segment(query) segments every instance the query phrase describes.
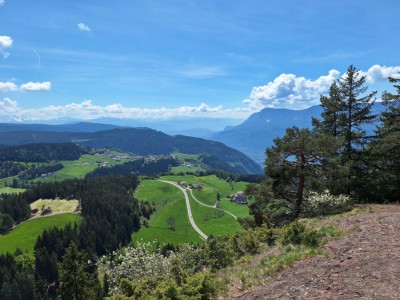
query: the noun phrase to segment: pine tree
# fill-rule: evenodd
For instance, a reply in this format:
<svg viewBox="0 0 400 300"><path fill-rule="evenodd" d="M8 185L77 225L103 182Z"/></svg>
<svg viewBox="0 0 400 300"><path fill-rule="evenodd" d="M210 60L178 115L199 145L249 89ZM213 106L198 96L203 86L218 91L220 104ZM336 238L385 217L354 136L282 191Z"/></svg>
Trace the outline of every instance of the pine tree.
<svg viewBox="0 0 400 300"><path fill-rule="evenodd" d="M292 211L292 219L296 219L300 216L305 193L309 188L317 188L320 184L323 168L326 163L327 158L331 157L330 150L332 150L329 136L321 136L308 129L300 129L296 126L291 128L286 129L286 135L282 138L274 139L274 146L267 149L266 170L266 174L273 179L272 189L275 195L286 202L286 207Z"/></svg>
<svg viewBox="0 0 400 300"><path fill-rule="evenodd" d="M362 76L359 71L355 67L351 65L344 76L331 85L329 96L321 96L321 104L324 110L322 114L322 120L313 119L313 124L322 135L330 135L336 139L336 143L331 145L334 147L341 166L340 170L336 169L333 174L327 175L332 178L330 187L336 193L345 192L349 194L353 193L361 184L366 172L366 149L372 137L366 135L365 126L374 122L377 117L371 113L371 108L375 102L376 91L367 93L368 88L365 84L366 80L366 76Z"/></svg>
<svg viewBox="0 0 400 300"><path fill-rule="evenodd" d="M371 150L373 157L372 167L374 171L371 177L371 181L374 186L374 190L378 192L377 198L382 201L386 200L391 201L398 201L400 192L400 79L389 78L389 81L394 84L394 88L396 89L396 93L384 92L382 96L383 103L386 107L386 110L381 114L380 118L381 124L378 128L377 133L377 139L374 143Z"/></svg>
<svg viewBox="0 0 400 300"><path fill-rule="evenodd" d="M344 105L344 140L343 159L346 162L358 159L360 154L368 142L370 137L367 136L365 130L361 127L364 125L373 123L377 116L371 114L371 108L375 102L375 96L377 92L373 91L368 94L365 94L369 88L365 86L366 76L360 76L359 70L357 70L352 64L348 69L344 77L338 80L339 93Z"/></svg>
<svg viewBox="0 0 400 300"><path fill-rule="evenodd" d="M89 266L87 257L81 250L80 252L73 241L67 249L62 261L59 265L59 274L60 280L59 295L61 299L65 300L96 299L99 289L99 282L93 275L88 272Z"/></svg>
<svg viewBox="0 0 400 300"><path fill-rule="evenodd" d="M313 125L323 133L330 135L336 138L342 134L344 125L344 108L345 104L341 97L339 87L335 81L330 87L329 96L325 96L321 95L320 99L321 105L324 110L321 114L322 119L321 121L313 117L312 120Z"/></svg>

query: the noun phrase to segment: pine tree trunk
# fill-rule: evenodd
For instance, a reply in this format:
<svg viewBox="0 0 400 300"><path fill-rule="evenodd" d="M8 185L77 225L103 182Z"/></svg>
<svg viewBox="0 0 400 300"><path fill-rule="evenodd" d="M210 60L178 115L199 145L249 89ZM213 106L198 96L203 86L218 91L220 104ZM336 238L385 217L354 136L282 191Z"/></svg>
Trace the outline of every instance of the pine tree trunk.
<svg viewBox="0 0 400 300"><path fill-rule="evenodd" d="M305 176L304 171L306 162L304 152L301 152L300 157L301 161L300 170L299 182L297 192L297 196L296 200L294 213L293 216L294 220L298 219L299 215L300 215L303 198L304 189L305 183Z"/></svg>

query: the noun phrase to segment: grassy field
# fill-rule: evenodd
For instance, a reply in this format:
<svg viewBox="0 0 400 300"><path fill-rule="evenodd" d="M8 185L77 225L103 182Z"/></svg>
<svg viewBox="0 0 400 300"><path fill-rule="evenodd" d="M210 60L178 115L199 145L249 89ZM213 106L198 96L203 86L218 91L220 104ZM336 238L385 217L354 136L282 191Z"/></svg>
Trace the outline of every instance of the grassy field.
<svg viewBox="0 0 400 300"><path fill-rule="evenodd" d="M151 180L144 180L136 192L136 196L139 200L152 202L158 207L156 212L151 217L148 228L143 228L132 236L134 240L152 241L156 239L162 243L170 243L177 244L187 242L200 242L201 240L190 224L187 215L187 210L182 192L177 188L168 184ZM214 208L206 207L193 200L188 192L194 221L202 231L207 235L232 235L241 230L241 226L231 215L221 212ZM214 176L198 177L187 175L184 176L165 176L161 179L176 181L185 181L189 183L201 183L206 191L203 195L203 199L212 193L221 185L225 191L230 189L230 185ZM242 206L232 203L227 200L223 200L219 202L221 208L231 212L241 217L248 216L248 210L247 206ZM176 230L169 229L167 220L170 216L174 217L176 224ZM242 188L246 183L234 184ZM203 202L211 204L215 204L215 197L213 201Z"/></svg>
<svg viewBox="0 0 400 300"><path fill-rule="evenodd" d="M0 188L0 194L5 194L20 193L25 191L25 189L18 188L4 187L5 188Z"/></svg>
<svg viewBox="0 0 400 300"><path fill-rule="evenodd" d="M177 167L173 167L171 168L171 172L175 174L181 173L192 172L194 173L199 171L203 171L206 170L201 167L201 163L199 159L199 155L188 154L178 153L173 153L173 154L181 164L185 164Z"/></svg>
<svg viewBox="0 0 400 300"><path fill-rule="evenodd" d="M212 235L216 236L221 235L234 235L237 231L241 229L240 223L230 215L222 212L214 208L205 207L192 199L191 198L190 203L193 217L195 222L200 229L208 236Z"/></svg>
<svg viewBox="0 0 400 300"><path fill-rule="evenodd" d="M54 215L56 216L43 217L37 218L26 222L18 226L14 229L5 235L0 236L0 255L9 252L14 253L17 248L32 254L33 252L34 245L38 236L45 230L54 227L60 228L64 226L69 223L81 223L82 217L78 215L66 214Z"/></svg>
<svg viewBox="0 0 400 300"><path fill-rule="evenodd" d="M182 166L172 167L170 171L171 171L171 173L177 174L182 173L191 172L195 173L200 171L204 171L204 169L202 167L198 166L194 166L190 165L190 167L186 166Z"/></svg>
<svg viewBox="0 0 400 300"><path fill-rule="evenodd" d="M106 156L98 155L94 155L84 154L78 160L70 161L63 161L64 168L45 178L38 178L33 181L37 181L47 182L54 181L61 181L66 179L79 178L83 178L86 174L91 172L98 167L98 162L102 163L107 162L109 166L111 166L125 162L124 160L118 161Z"/></svg>
<svg viewBox="0 0 400 300"><path fill-rule="evenodd" d="M197 199L205 204L212 205L216 203L217 195L219 192L221 199L226 198L227 195L234 193L238 191L243 191L248 183L244 182L234 182L232 185L224 180L218 178L214 175L205 176L201 177L197 177L192 175L186 175L182 176L165 176L161 177L161 179L179 182L185 181L187 183L195 183L202 184L202 190L193 190L193 194ZM247 207L233 203L226 204L224 203L222 208L236 215L235 212L239 212L239 216L244 216L248 215L248 211Z"/></svg>
<svg viewBox="0 0 400 300"><path fill-rule="evenodd" d="M46 207L50 207L52 211L53 214L69 213L73 213L76 209L80 201L76 200L60 200L44 199L40 199L30 204L31 209L35 209L36 208L40 210L41 210L43 206Z"/></svg>
<svg viewBox="0 0 400 300"><path fill-rule="evenodd" d="M11 181L15 178L17 178L17 176L14 176L12 177L0 179L0 189L3 188L5 188L6 187L6 183L9 184L13 182Z"/></svg>
<svg viewBox="0 0 400 300"><path fill-rule="evenodd" d="M222 209L230 212L239 218L243 218L249 216L249 209L247 205L242 205L230 202L230 201L226 199L222 199L218 204L218 207Z"/></svg>
<svg viewBox="0 0 400 300"><path fill-rule="evenodd" d="M166 183L150 180L143 180L136 192L136 197L141 201L147 201L156 205L157 209L148 222L150 226L146 227L142 226L141 230L132 236L133 241L139 241L150 242L156 240L162 244L169 243L176 245L188 242L200 243L202 240L191 226L187 214L186 206L183 193L177 188ZM175 221L175 229L173 230L169 228L167 220L171 217L173 217Z"/></svg>

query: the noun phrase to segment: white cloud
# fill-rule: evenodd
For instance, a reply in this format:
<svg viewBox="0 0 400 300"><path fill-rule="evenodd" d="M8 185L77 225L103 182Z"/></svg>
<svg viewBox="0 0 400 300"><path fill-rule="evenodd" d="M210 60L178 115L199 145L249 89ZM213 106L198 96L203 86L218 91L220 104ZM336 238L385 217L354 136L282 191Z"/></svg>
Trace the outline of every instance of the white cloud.
<svg viewBox="0 0 400 300"><path fill-rule="evenodd" d="M2 54L4 59L5 59L10 55L6 50L6 49L11 47L13 42L11 37L7 36L0 36L0 54Z"/></svg>
<svg viewBox="0 0 400 300"><path fill-rule="evenodd" d="M389 77L400 78L400 66L389 67L377 65L375 65L370 68L369 68L367 72L364 72L360 71L361 75L366 75L366 81L369 83L375 83L380 81L385 80Z"/></svg>
<svg viewBox="0 0 400 300"><path fill-rule="evenodd" d="M18 115L19 113L17 103L9 98L5 98L2 100L0 100L0 121L18 121Z"/></svg>
<svg viewBox="0 0 400 300"><path fill-rule="evenodd" d="M226 109L221 106L211 107L203 103L197 106L185 106L174 108L144 108L126 107L120 104L112 104L105 106L94 105L91 100L85 100L80 103L74 103L58 106L53 105L35 109L19 107L17 103L5 97L0 106L1 110L0 117L14 120L25 121L42 121L73 117L77 119L89 120L104 117L114 118L149 119L195 118L198 117L221 118L247 118L250 114L256 112L247 107Z"/></svg>
<svg viewBox="0 0 400 300"><path fill-rule="evenodd" d="M328 75L321 76L315 80L299 77L293 74L281 74L272 81L263 86L253 88L249 98L242 102L248 104L250 108L259 110L266 107L275 108L304 109L314 105L320 104L320 96L328 93L330 85L339 78L345 76L345 73L342 74L338 71L333 69L329 71ZM374 84L381 81L387 81L388 77L400 78L400 66L386 67L387 66L374 65L366 71L359 70L360 76L366 76L366 80L368 84Z"/></svg>
<svg viewBox="0 0 400 300"><path fill-rule="evenodd" d="M20 87L20 90L28 92L42 92L47 91L51 89L51 82L29 82L24 84L23 83Z"/></svg>
<svg viewBox="0 0 400 300"><path fill-rule="evenodd" d="M3 6L5 4L5 0L0 0L0 6Z"/></svg>
<svg viewBox="0 0 400 300"><path fill-rule="evenodd" d="M225 72L221 67L217 66L188 66L181 69L182 70L177 70L177 73L186 77L197 78L208 78L217 76L221 76L225 75Z"/></svg>
<svg viewBox="0 0 400 300"><path fill-rule="evenodd" d="M10 81L6 81L8 82L0 82L0 93L6 93L8 92L17 90L17 86L15 85L16 84Z"/></svg>
<svg viewBox="0 0 400 300"><path fill-rule="evenodd" d="M84 31L91 31L91 30L88 25L85 24L81 22L82 23L77 24L77 25L79 29L79 30Z"/></svg>
<svg viewBox="0 0 400 300"><path fill-rule="evenodd" d="M293 74L282 74L275 78L273 82L270 82L266 85L253 88L249 99L242 101L245 103L256 109L260 109L264 107L285 107L297 109L302 109L314 105L319 104L320 95L326 93L333 81L340 77L340 72L336 70L331 70L326 76L321 76L315 80L308 79L304 77L298 77Z"/></svg>
<svg viewBox="0 0 400 300"><path fill-rule="evenodd" d="M5 109L9 109L18 107L17 106L17 105L16 101L14 101L9 98L5 98L2 100L0 100L0 108Z"/></svg>

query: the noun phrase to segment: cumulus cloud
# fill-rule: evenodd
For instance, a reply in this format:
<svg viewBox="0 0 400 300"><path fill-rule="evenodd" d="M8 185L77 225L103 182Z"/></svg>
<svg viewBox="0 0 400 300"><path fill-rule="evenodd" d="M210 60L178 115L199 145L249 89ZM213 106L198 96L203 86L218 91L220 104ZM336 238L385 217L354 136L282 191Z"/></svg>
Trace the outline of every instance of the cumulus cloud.
<svg viewBox="0 0 400 300"><path fill-rule="evenodd" d="M6 82L0 82L0 93L6 93L8 92L17 90L17 87L14 82L8 81Z"/></svg>
<svg viewBox="0 0 400 300"><path fill-rule="evenodd" d="M6 49L11 47L13 42L11 37L7 36L0 36L0 54L2 54L4 59L5 59L10 55L6 50Z"/></svg>
<svg viewBox="0 0 400 300"><path fill-rule="evenodd" d="M0 0L0 6L3 6L5 4L5 0Z"/></svg>
<svg viewBox="0 0 400 300"><path fill-rule="evenodd" d="M266 107L289 107L297 109L306 108L313 105L319 104L320 95L326 93L333 81L340 77L340 72L336 70L331 70L327 75L321 76L315 80L308 79L304 77L298 77L293 74L281 74L272 81L265 85L253 88L249 98L243 101L251 107L259 109Z"/></svg>
<svg viewBox="0 0 400 300"><path fill-rule="evenodd" d="M18 121L18 113L19 115L18 109L17 102L12 100L9 98L5 98L2 100L0 100L0 121Z"/></svg>
<svg viewBox="0 0 400 300"><path fill-rule="evenodd" d="M251 113L256 112L248 108L244 107L240 108L232 108L226 109L222 106L218 106L212 107L204 103L197 106L185 106L174 108L144 108L126 107L120 104L112 104L105 106L96 105L90 100L85 100L80 103L74 103L57 106L53 105L35 109L19 107L17 103L6 98L0 104L1 112L0 117L21 121L40 121L52 120L62 118L67 118L73 116L77 119L89 120L104 117L114 118L149 119L195 118L198 117L221 118L247 118Z"/></svg>
<svg viewBox="0 0 400 300"><path fill-rule="evenodd" d="M77 25L79 29L79 30L84 31L91 31L91 30L88 25L85 24L81 22L82 23L77 24Z"/></svg>
<svg viewBox="0 0 400 300"><path fill-rule="evenodd" d="M299 77L293 74L281 74L272 81L265 85L253 88L249 98L242 102L248 104L251 108L259 110L266 107L276 108L304 109L311 106L320 104L320 96L328 93L330 85L336 80L346 75L334 69L329 71L327 75L321 76L314 80L303 77ZM386 67L387 66L374 65L366 71L359 70L359 74L366 77L367 84L373 84L378 82L387 80L388 77L400 78L400 66Z"/></svg>
<svg viewBox="0 0 400 300"><path fill-rule="evenodd" d="M45 82L30 82L23 84L20 86L20 90L28 92L42 92L47 91L51 89L51 82L47 82L49 81Z"/></svg>
<svg viewBox="0 0 400 300"><path fill-rule="evenodd" d="M370 68L369 68L367 72L360 72L361 75L365 75L366 77L366 81L369 83L374 83L378 82L382 80L386 80L389 77L400 78L400 66L389 67L377 65L375 65Z"/></svg>

